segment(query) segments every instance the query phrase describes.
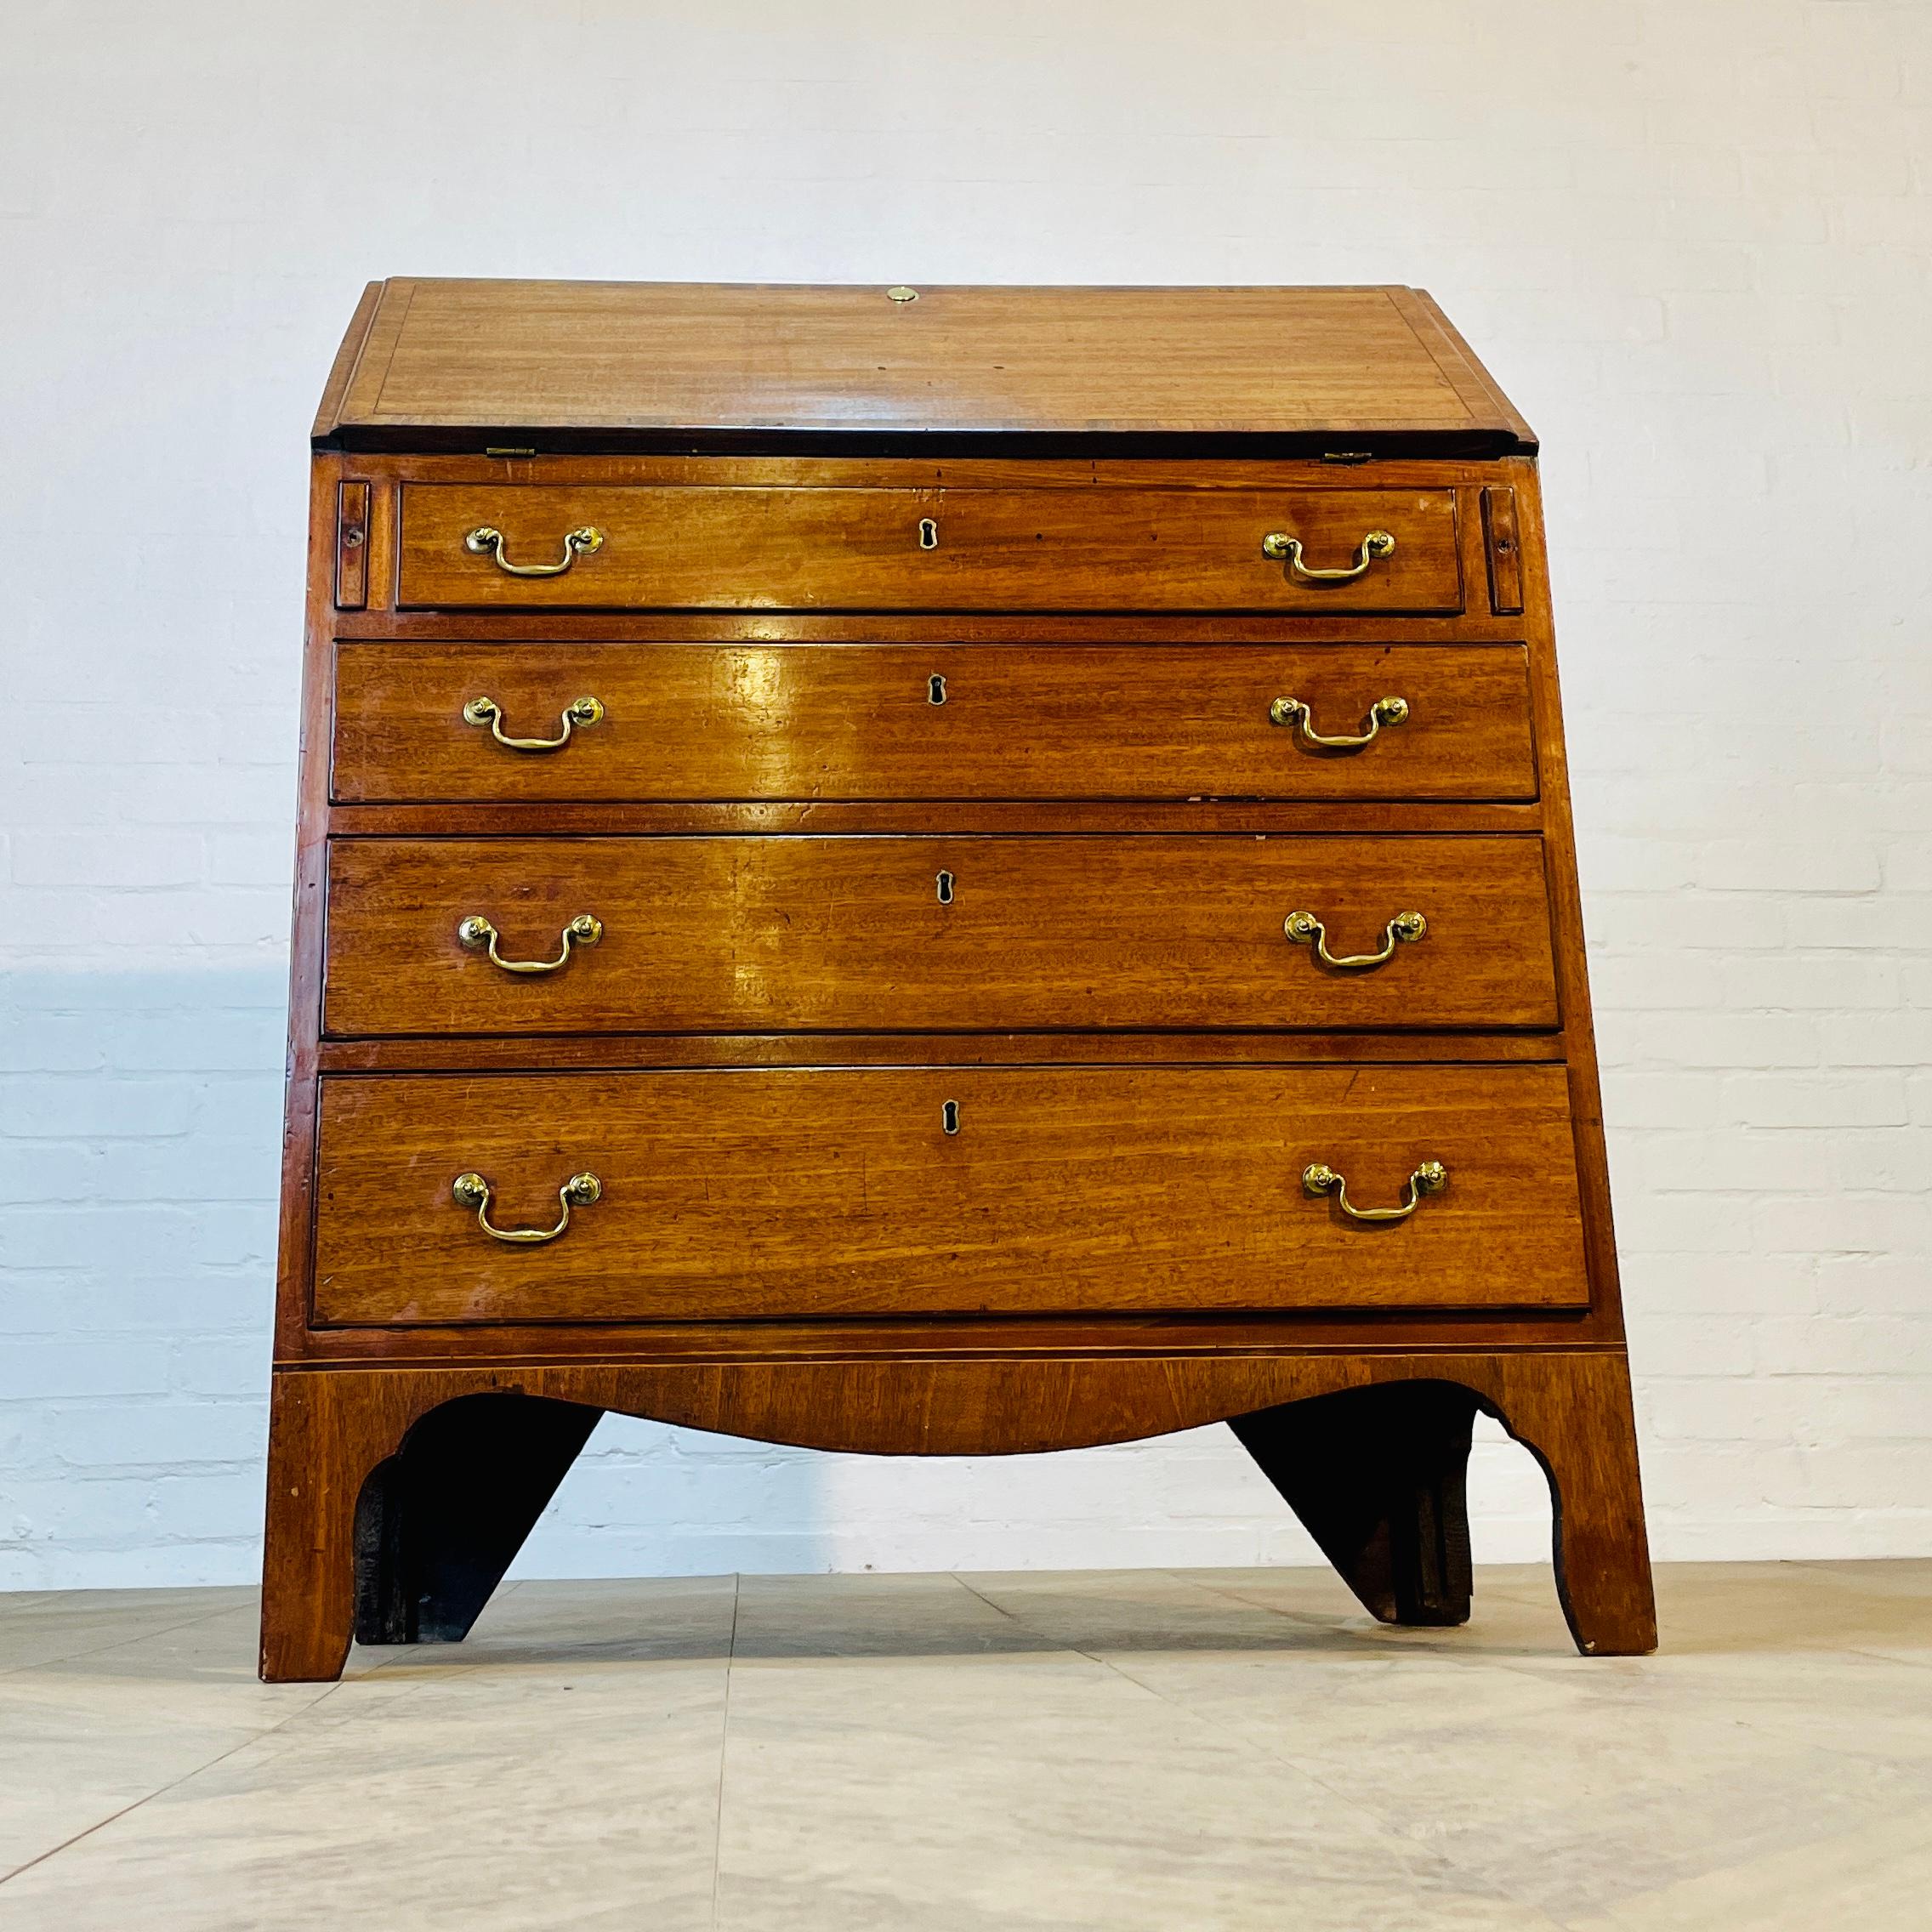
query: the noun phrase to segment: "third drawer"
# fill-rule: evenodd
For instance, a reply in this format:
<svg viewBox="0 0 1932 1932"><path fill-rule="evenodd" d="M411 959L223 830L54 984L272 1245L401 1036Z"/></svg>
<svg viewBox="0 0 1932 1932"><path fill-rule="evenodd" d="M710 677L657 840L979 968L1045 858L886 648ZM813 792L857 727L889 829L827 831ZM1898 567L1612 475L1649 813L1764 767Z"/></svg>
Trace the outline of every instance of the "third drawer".
<svg viewBox="0 0 1932 1932"><path fill-rule="evenodd" d="M1560 1019L1542 842L1532 835L1145 835L896 837L742 836L335 840L330 847L324 1024L336 1037L384 1035L1139 1028L1553 1028Z"/></svg>

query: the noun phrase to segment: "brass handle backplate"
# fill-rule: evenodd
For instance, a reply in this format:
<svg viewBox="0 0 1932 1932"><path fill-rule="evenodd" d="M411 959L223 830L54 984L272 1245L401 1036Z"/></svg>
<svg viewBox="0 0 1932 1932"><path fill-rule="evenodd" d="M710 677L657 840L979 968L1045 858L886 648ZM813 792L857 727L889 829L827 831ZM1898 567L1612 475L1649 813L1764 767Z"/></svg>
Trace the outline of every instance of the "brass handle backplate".
<svg viewBox="0 0 1932 1932"><path fill-rule="evenodd" d="M1361 539L1353 566L1333 568L1314 568L1304 564L1302 540L1285 531L1270 531L1263 537L1261 546L1264 555L1274 561L1287 560L1291 576L1314 582L1338 582L1351 581L1364 575L1372 562L1394 554L1396 538L1386 530L1372 530Z"/></svg>
<svg viewBox="0 0 1932 1932"><path fill-rule="evenodd" d="M464 549L474 554L492 556L497 567L507 574L521 577L551 577L568 572L580 554L595 554L605 542L603 531L594 526L581 526L567 532L564 538L564 554L560 561L552 564L515 564L503 554L504 537L500 529L485 525L469 531L463 540Z"/></svg>
<svg viewBox="0 0 1932 1932"><path fill-rule="evenodd" d="M570 1225L572 1208L592 1205L600 1198L603 1186L598 1176L588 1171L572 1175L559 1190L560 1216L555 1225L548 1229L502 1229L492 1225L487 1218L492 1195L490 1183L476 1172L465 1172L456 1177L452 1188L452 1197L461 1207L475 1209L479 1227L495 1240L511 1244L526 1245L547 1243L560 1237Z"/></svg>
<svg viewBox="0 0 1932 1932"><path fill-rule="evenodd" d="M1406 700L1397 695L1378 698L1370 708L1365 730L1357 735L1322 736L1313 728L1311 707L1304 701L1293 696L1276 697L1270 705L1269 717L1274 724L1293 728L1304 745L1325 749L1357 750L1372 742L1384 725L1396 728L1407 721L1411 708Z"/></svg>
<svg viewBox="0 0 1932 1932"><path fill-rule="evenodd" d="M457 928L458 940L468 950L486 950L490 961L504 971L517 975L543 975L557 971L568 963L573 946L588 948L598 944L604 934L601 921L587 913L575 917L562 929L560 952L554 960L518 961L503 958L498 952L499 934L491 921L481 915L470 915L460 922Z"/></svg>
<svg viewBox="0 0 1932 1932"><path fill-rule="evenodd" d="M1423 1198L1441 1193L1448 1185L1448 1171L1442 1162L1425 1159L1409 1175L1406 1197L1401 1206L1386 1208L1357 1208L1347 1200L1344 1176L1323 1162L1306 1167L1302 1176L1304 1188L1312 1196L1333 1196L1343 1213L1357 1223L1386 1223L1404 1220L1414 1213Z"/></svg>
<svg viewBox="0 0 1932 1932"><path fill-rule="evenodd" d="M1420 912L1408 911L1399 912L1385 927L1384 942L1378 952L1335 957L1327 947L1324 923L1310 911L1291 912L1283 923L1284 934L1292 941L1313 944L1318 959L1326 966L1344 970L1369 970L1386 963L1393 956L1398 943L1410 943L1421 940L1427 932L1427 921Z"/></svg>
<svg viewBox="0 0 1932 1932"><path fill-rule="evenodd" d="M540 753L557 750L570 742L575 729L593 727L605 718L605 707L597 697L588 695L575 700L560 714L560 735L552 738L519 738L504 734L501 706L491 696L480 696L468 701L463 707L462 717L466 724L480 728L487 724L497 743L519 752Z"/></svg>

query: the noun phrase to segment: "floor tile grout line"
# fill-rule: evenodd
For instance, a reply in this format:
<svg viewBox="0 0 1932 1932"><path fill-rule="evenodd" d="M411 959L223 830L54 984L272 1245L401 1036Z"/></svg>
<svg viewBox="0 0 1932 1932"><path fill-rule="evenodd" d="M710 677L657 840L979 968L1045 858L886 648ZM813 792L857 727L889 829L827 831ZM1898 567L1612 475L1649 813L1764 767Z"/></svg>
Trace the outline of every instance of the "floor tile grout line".
<svg viewBox="0 0 1932 1932"><path fill-rule="evenodd" d="M0 1876L0 1887L59 1855L238 1753L265 1742L290 1724L312 1712L344 1687L339 1679L325 1686L318 1695L268 1728L242 1740L82 1829Z"/></svg>
<svg viewBox="0 0 1932 1932"><path fill-rule="evenodd" d="M1060 1643L1056 1646L1066 1654L1080 1656L1122 1679L1156 1701L1182 1713L1192 1722L1219 1737L1250 1742L1245 1733L1226 1731L1222 1726L1210 1722L1202 1713L1160 1691L1106 1656L1074 1645ZM954 1579L993 1611L1030 1633L1045 1635L1014 1613L989 1598L957 1572ZM1260 1753L1287 1768L1301 1771L1302 1768L1276 1756L1265 1744L1259 1744Z"/></svg>
<svg viewBox="0 0 1932 1932"><path fill-rule="evenodd" d="M1139 1679L1112 1659L1076 1645L1061 1643L1058 1647L1066 1654L1082 1657L1136 1688L1151 1699L1176 1712L1219 1744L1251 1753L1283 1770L1306 1779L1381 1834L1400 1838L1401 1834L1362 1799L1333 1785L1306 1763L1281 1754L1270 1742L1238 1725L1230 1728ZM1424 1846L1410 1846L1417 1855L1432 1860L1442 1878L1453 1879L1470 1877L1447 1852ZM1035 1628L988 1597L957 1572L954 1579L997 1613L1031 1633ZM1493 1892L1470 1892L1459 1884L1456 1889L1463 1896L1478 1899L1497 1897ZM1543 1913L1554 1932L1561 1932L1557 1921ZM1514 1905L1526 1903L1504 1893Z"/></svg>
<svg viewBox="0 0 1932 1932"><path fill-rule="evenodd" d="M107 1656L116 1651L184 1631L220 1617L232 1615L249 1606L240 1603L185 1618L181 1622L73 1651L26 1664L14 1665L0 1668L0 1679Z"/></svg>
<svg viewBox="0 0 1932 1932"><path fill-rule="evenodd" d="M1833 1575L1837 1580L1850 1583L1855 1580L1838 1574L1848 1566L1857 1566L1868 1564L1877 1566L1925 1560L1908 1558L1877 1558L1803 1559L1796 1558L1758 1560L1766 1570L1787 1567Z"/></svg>
<svg viewBox="0 0 1932 1932"><path fill-rule="evenodd" d="M1418 1654L1460 1668L1495 1666L1538 1677L1548 1666L1559 1667L1588 1662L1594 1665L1614 1662L1645 1660L1585 1659L1571 1650L1556 1650L1533 1656L1510 1656L1494 1651L1457 1650L1444 1644L1427 1650L1392 1637L1377 1654L1384 1658ZM1302 1613L1284 1610L1230 1588L1202 1583L1197 1586L1229 1601L1294 1622ZM1386 1626L1372 1617L1362 1635L1372 1639L1386 1630L1422 1627ZM1162 1572L1185 1577L1186 1572Z"/></svg>
<svg viewBox="0 0 1932 1932"><path fill-rule="evenodd" d="M409 1662L408 1648L399 1646L392 1655L383 1657L365 1676L351 1679L339 1676L296 1709L140 1797L0 1875L0 1886L63 1852L155 1799L189 1782L235 1755L269 1742L294 1722L314 1713L338 1692L355 1685L374 1685L386 1665ZM486 1660L440 1667L437 1671L395 1687L395 1698L404 1698L443 1679L470 1675L490 1668ZM184 1628L209 1619L203 1617L173 1628Z"/></svg>
<svg viewBox="0 0 1932 1932"><path fill-rule="evenodd" d="M1901 1665L1912 1669L1932 1668L1932 1651L1923 1656L1906 1656L1900 1651L1870 1650L1860 1645L1850 1646L1848 1653L1884 1666Z"/></svg>
<svg viewBox="0 0 1932 1932"><path fill-rule="evenodd" d="M1246 1594L1238 1590L1211 1583L1197 1583L1196 1586L1223 1600L1271 1617L1300 1630L1307 1631L1310 1613L1290 1611ZM1410 1654L1418 1648L1394 1639L1373 1654L1378 1657ZM1446 1648L1423 1653L1452 1663L1465 1663L1475 1660ZM1358 1634L1372 1639L1390 1627L1381 1624L1365 1610L1361 1614L1368 1619L1367 1628ZM1489 1661L1495 1653L1482 1653L1481 1661ZM1186 1573L1168 1571L1162 1573L1184 1577Z"/></svg>
<svg viewBox="0 0 1932 1932"><path fill-rule="evenodd" d="M734 1571L732 1614L728 1639L721 1715L717 1802L714 1821L713 1870L711 1903L711 1923L714 1932L718 1923L721 1878L722 1837L731 1694L737 1626L742 1593L742 1575Z"/></svg>
<svg viewBox="0 0 1932 1932"><path fill-rule="evenodd" d="M1161 1573L1173 1577L1182 1577L1208 1594L1220 1599L1292 1622L1306 1614L1290 1611L1245 1594L1239 1590L1190 1577L1184 1572L1168 1571ZM1313 1565L1301 1566L1312 1569Z"/></svg>
<svg viewBox="0 0 1932 1932"><path fill-rule="evenodd" d="M1413 1845L1412 1849L1433 1860L1441 1877L1456 1882L1458 1895L1478 1901L1505 1901L1520 1910L1534 1912L1554 1932L1573 1932L1569 1923L1508 1886L1498 1887L1465 1864L1450 1849ZM1264 1739L1256 1737L1239 1722L1229 1731L1216 1726L1216 1734L1244 1742L1266 1759L1304 1777L1338 1802L1371 1822L1378 1830L1401 1838L1404 1835L1389 1819L1355 1794L1335 1784L1307 1761L1280 1754ZM1189 1577L1200 1588L1224 1600L1292 1621L1293 1613ZM1428 1654L1457 1664L1511 1662L1490 1652L1474 1657L1439 1651ZM1162 1573L1183 1577L1185 1573L1168 1571Z"/></svg>

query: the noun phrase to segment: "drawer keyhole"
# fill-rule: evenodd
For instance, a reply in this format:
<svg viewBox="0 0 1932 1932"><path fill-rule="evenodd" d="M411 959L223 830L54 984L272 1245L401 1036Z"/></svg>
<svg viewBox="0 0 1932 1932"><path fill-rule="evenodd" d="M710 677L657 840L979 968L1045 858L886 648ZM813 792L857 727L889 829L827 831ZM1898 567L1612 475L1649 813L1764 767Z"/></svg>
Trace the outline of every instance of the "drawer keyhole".
<svg viewBox="0 0 1932 1932"><path fill-rule="evenodd" d="M955 1135L959 1132L960 1106L957 1100L948 1100L942 1104L942 1129L946 1135Z"/></svg>
<svg viewBox="0 0 1932 1932"><path fill-rule="evenodd" d="M940 870L936 876L936 888L938 901L944 906L953 903L955 877L949 870Z"/></svg>
<svg viewBox="0 0 1932 1932"><path fill-rule="evenodd" d="M918 523L918 541L920 548L929 551L936 549L939 545L939 532L936 520L930 518L922 518Z"/></svg>
<svg viewBox="0 0 1932 1932"><path fill-rule="evenodd" d="M929 678L928 696L929 704L938 706L945 704L947 699L945 675L935 673Z"/></svg>

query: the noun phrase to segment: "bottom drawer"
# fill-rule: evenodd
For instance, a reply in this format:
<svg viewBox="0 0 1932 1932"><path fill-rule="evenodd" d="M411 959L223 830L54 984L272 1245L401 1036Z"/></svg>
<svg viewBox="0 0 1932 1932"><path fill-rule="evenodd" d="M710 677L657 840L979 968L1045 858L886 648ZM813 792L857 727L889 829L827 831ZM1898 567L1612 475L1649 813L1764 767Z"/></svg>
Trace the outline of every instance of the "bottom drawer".
<svg viewBox="0 0 1932 1932"><path fill-rule="evenodd" d="M606 1073L333 1077L322 1083L313 1312L317 1326L1150 1311L1582 1307L1588 1299L1566 1077L1561 1066L765 1069ZM1343 1175L1352 1209L1400 1207L1425 1162L1441 1162L1447 1181L1401 1220L1355 1220L1336 1193L1310 1193L1304 1170L1319 1162ZM541 1235L565 1219L559 1190L580 1173L598 1177L555 1239L503 1242L478 1224Z"/></svg>

